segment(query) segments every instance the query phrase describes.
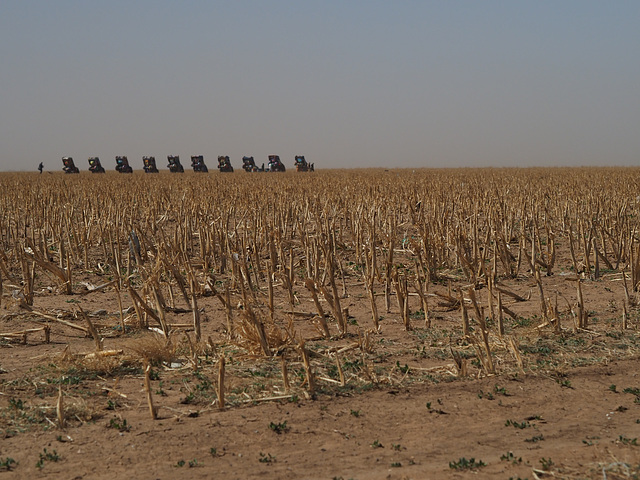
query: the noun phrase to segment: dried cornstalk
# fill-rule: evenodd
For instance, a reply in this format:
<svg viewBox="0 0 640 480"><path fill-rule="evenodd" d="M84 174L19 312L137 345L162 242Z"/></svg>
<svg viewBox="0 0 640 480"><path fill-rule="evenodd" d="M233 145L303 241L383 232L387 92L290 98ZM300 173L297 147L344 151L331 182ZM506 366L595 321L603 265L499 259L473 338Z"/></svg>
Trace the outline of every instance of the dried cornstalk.
<svg viewBox="0 0 640 480"><path fill-rule="evenodd" d="M56 404L56 411L58 423L58 427L61 429L64 429L66 425L65 419L64 408L64 402L63 398L62 385L59 384L58 392L58 396Z"/></svg>
<svg viewBox="0 0 640 480"><path fill-rule="evenodd" d="M507 340L510 348L513 354L519 369L524 374L524 363L522 357L520 353L519 348L517 341L513 336L509 336Z"/></svg>
<svg viewBox="0 0 640 480"><path fill-rule="evenodd" d="M469 324L469 320L467 311L466 306L464 302L464 297L461 289L460 294L460 298L459 302L461 310L461 315L463 330L463 336L468 337L470 333Z"/></svg>
<svg viewBox="0 0 640 480"><path fill-rule="evenodd" d="M78 304L77 308L83 318L88 325L88 329L92 336L96 345L96 351L103 351L103 338L99 334L93 323L86 314L82 308Z"/></svg>
<svg viewBox="0 0 640 480"><path fill-rule="evenodd" d="M504 328L503 306L502 303L502 294L499 290L498 295L498 332L501 337L503 336L505 331Z"/></svg>
<svg viewBox="0 0 640 480"><path fill-rule="evenodd" d="M337 352L336 352L335 356L335 360L340 380L340 384L343 388L346 384L345 377L341 363L340 358Z"/></svg>
<svg viewBox="0 0 640 480"><path fill-rule="evenodd" d="M31 309L30 313L44 318L48 320L57 322L67 326L73 329L81 331L86 334L90 334L88 329L56 317Z"/></svg>
<svg viewBox="0 0 640 480"><path fill-rule="evenodd" d="M191 285L191 307L193 314L193 326L195 334L196 340L198 343L201 339L201 333L200 314L197 303L194 283L192 280Z"/></svg>
<svg viewBox="0 0 640 480"><path fill-rule="evenodd" d="M226 361L224 356L221 356L219 360L218 367L218 377L217 388L218 406L219 410L223 410L225 407L225 386L224 388L225 380L225 367Z"/></svg>
<svg viewBox="0 0 640 480"><path fill-rule="evenodd" d="M330 334L327 322L326 322L324 310L323 310L318 298L314 280L311 278L307 278L305 281L305 286L310 292L315 306L317 310L320 323L323 333L326 338L330 338Z"/></svg>
<svg viewBox="0 0 640 480"><path fill-rule="evenodd" d="M63 242L60 242L60 265L57 265L53 262L48 261L39 251L39 250L31 246L31 252L24 251L24 254L33 261L40 267L48 271L60 279L64 288L65 294L70 295L73 293L72 288L72 282L70 261L67 254L67 262L66 267L64 267L63 258Z"/></svg>
<svg viewBox="0 0 640 480"><path fill-rule="evenodd" d="M315 377L311 365L308 352L306 348L304 340L302 340L299 345L298 348L301 355L306 375L306 381L309 395L312 397L315 395Z"/></svg>
<svg viewBox="0 0 640 480"><path fill-rule="evenodd" d="M129 284L128 291L130 296L134 302L134 307L137 305L142 308L145 312L155 320L156 320L161 327L164 334L167 339L170 333L167 325L165 321L155 313L133 288ZM142 318L139 318L142 324Z"/></svg>
<svg viewBox="0 0 640 480"><path fill-rule="evenodd" d="M144 368L145 375L144 380L144 386L148 405L151 418L155 421L157 418L157 410L154 405L153 400L150 379L150 375L151 365L145 361Z"/></svg>
<svg viewBox="0 0 640 480"><path fill-rule="evenodd" d="M411 329L408 300L408 293L407 280L405 276L400 277L396 270L392 278L394 285L395 290L398 304L405 328L408 332Z"/></svg>
<svg viewBox="0 0 640 480"><path fill-rule="evenodd" d="M456 366L457 376L460 377L467 377L467 363L466 359L461 356L458 352L454 351L450 344L449 349Z"/></svg>
<svg viewBox="0 0 640 480"><path fill-rule="evenodd" d="M284 390L285 394L288 394L290 390L290 385L286 360L286 357L283 353L280 358L281 358L281 367L282 375Z"/></svg>

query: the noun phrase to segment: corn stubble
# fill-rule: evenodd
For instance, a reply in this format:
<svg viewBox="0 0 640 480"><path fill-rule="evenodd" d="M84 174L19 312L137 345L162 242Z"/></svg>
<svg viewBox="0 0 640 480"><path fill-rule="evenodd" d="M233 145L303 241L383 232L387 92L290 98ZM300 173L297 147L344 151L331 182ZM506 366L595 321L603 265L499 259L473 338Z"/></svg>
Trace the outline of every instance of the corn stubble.
<svg viewBox="0 0 640 480"><path fill-rule="evenodd" d="M142 363L151 418L158 416L148 377L151 363L170 362L178 353L179 338L187 338L194 368L199 368L201 353L233 344L249 358L279 358L285 395L304 387L312 397L325 379L343 387L351 381L382 382L365 357L374 350L375 336L384 336L385 324L398 323L407 331L432 328L432 310L457 313L458 328L475 353L482 375L496 375L507 360L495 358L496 350L511 356L512 368L527 369L516 339L505 334L505 314L517 321L516 305L522 302L538 302L541 329L557 335L590 328L583 281L601 279L604 270L623 279L625 297L620 328L629 328L629 313L640 285L640 255L638 199L624 192L639 192L640 177L636 169L492 170L357 171L318 172L313 176L168 176L87 176L4 174L0 176L0 299L3 309L14 308L39 327L18 332L25 336L46 328L47 342L52 329L71 328L95 339L93 358L108 356L100 329L117 326L121 335L140 330L156 331L125 348ZM116 292L119 310L111 325L98 324L81 307L60 314L38 307L38 290L46 285L57 295ZM562 298L573 321L562 326L558 295L543 279L556 274L563 264L570 269L566 277L576 283L575 297ZM222 352L216 353L218 408L230 406L224 389L234 371ZM311 342L320 339L339 345L319 355L337 368L339 381L321 375ZM371 314L351 324L345 304L354 288L362 288L362 303ZM83 293L73 279L89 275L108 276L110 281ZM220 335L203 348L203 324L215 315L221 326ZM360 350L361 369L350 377L340 360L351 350ZM534 299L504 285L515 278L528 278L535 287ZM468 375L470 366L452 344L450 351L457 376ZM213 296L220 310L203 314L203 298ZM297 387L290 373L292 365L305 373ZM175 319L187 312L193 320L183 324ZM416 324L416 311L423 315L424 323ZM565 258L560 258L559 245L565 245Z"/></svg>

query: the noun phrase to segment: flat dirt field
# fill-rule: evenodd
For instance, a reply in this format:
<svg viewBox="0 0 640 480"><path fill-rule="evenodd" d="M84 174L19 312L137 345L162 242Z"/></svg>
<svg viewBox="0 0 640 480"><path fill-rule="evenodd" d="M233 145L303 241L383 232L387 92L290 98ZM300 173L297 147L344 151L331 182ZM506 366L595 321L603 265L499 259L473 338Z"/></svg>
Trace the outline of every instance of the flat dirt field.
<svg viewBox="0 0 640 480"><path fill-rule="evenodd" d="M350 170L300 173L116 174L2 173L0 181L0 478L135 479L211 478L340 479L511 478L623 479L640 477L640 215L640 168L581 169Z"/></svg>

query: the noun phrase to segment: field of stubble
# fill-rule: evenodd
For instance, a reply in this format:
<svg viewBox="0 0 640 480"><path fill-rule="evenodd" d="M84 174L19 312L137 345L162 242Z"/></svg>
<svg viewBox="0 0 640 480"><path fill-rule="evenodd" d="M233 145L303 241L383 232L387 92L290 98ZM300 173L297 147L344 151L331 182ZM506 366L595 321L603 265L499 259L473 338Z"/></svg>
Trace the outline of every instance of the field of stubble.
<svg viewBox="0 0 640 480"><path fill-rule="evenodd" d="M640 308L640 169L624 168L576 169L339 170L310 173L154 174L0 173L0 475L9 478L314 478L325 479L518 478L639 478L640 466L640 380L638 376Z"/></svg>

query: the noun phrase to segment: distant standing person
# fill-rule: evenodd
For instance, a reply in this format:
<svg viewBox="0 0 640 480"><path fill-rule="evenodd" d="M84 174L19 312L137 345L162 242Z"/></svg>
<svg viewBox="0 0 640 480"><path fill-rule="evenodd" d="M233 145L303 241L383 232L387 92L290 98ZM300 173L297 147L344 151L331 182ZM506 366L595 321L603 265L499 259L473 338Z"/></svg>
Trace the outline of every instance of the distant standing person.
<svg viewBox="0 0 640 480"><path fill-rule="evenodd" d="M40 173L41 174L42 174L44 166L43 167L43 162L40 162L39 167L38 165L38 169Z"/></svg>

